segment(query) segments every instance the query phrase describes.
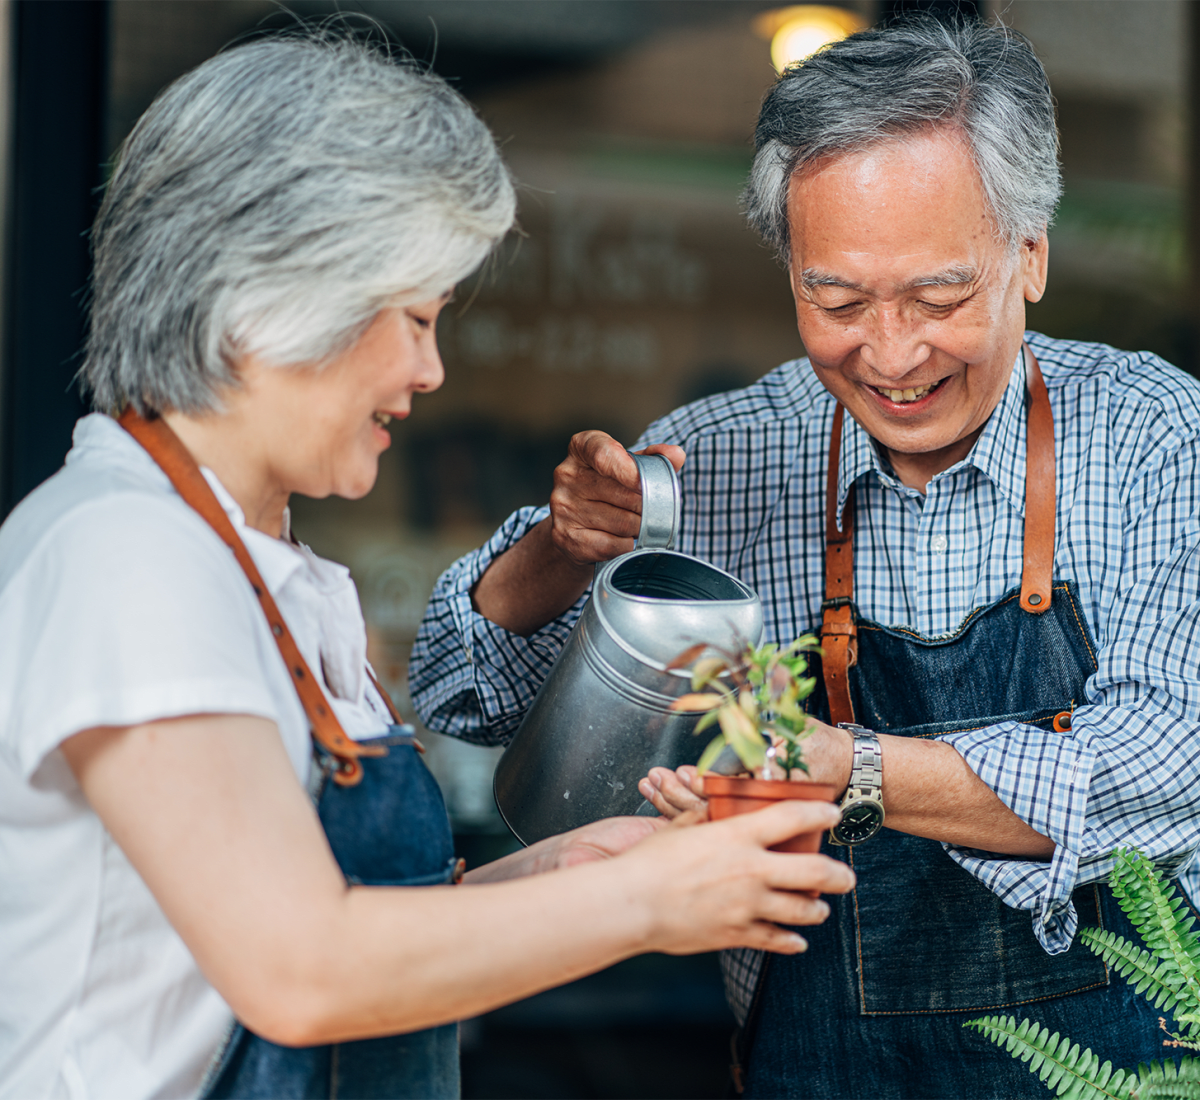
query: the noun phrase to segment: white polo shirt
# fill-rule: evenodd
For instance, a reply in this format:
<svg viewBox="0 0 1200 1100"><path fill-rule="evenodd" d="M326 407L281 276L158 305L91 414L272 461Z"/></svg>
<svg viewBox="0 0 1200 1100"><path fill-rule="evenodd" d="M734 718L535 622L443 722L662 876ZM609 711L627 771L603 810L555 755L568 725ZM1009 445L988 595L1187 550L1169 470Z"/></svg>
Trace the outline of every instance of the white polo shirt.
<svg viewBox="0 0 1200 1100"><path fill-rule="evenodd" d="M299 781L306 779L310 758L308 723L256 598L230 551L180 497L143 449L110 418L94 414L79 421L65 468L23 501L0 530L0 1097L140 1098L194 1096L231 1018L228 1007L204 978L146 887L85 801L57 746L79 730L199 713L246 713L275 721ZM350 737L372 736L386 729L387 714L366 676L366 633L358 598L347 569L246 527L240 510L209 470L204 471L263 575L311 669L322 675L339 718Z"/></svg>

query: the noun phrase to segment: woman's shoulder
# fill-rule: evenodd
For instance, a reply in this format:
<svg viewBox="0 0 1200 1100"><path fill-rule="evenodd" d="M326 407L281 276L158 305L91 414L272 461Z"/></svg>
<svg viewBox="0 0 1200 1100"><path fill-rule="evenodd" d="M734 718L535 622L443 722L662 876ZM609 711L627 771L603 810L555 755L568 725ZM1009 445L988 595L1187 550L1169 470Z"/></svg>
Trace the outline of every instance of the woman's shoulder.
<svg viewBox="0 0 1200 1100"><path fill-rule="evenodd" d="M149 566L154 569L228 557L218 539L204 521L178 497L165 477L138 445L107 417L90 416L77 425L74 445L63 468L21 501L0 529L0 595L31 565L51 558L63 565L74 563L84 570L103 568L116 584L124 574L141 574Z"/></svg>

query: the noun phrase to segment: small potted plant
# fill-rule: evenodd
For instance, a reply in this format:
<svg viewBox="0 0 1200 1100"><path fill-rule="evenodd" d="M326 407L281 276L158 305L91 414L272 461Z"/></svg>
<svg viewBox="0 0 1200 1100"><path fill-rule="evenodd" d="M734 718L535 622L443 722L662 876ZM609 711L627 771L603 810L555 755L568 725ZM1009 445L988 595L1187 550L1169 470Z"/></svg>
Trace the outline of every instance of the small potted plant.
<svg viewBox="0 0 1200 1100"><path fill-rule="evenodd" d="M801 706L816 684L808 675L807 653L818 649L817 638L807 634L785 646L770 644L727 653L702 644L690 648L672 662L672 667L692 669L692 692L673 701L672 710L703 713L695 728L696 734L715 725L720 731L704 751L697 765L713 820L760 809L783 799L832 801L838 793L832 785L808 781L802 743L811 731L811 720ZM774 846L774 851L818 852L822 835L819 831L798 836ZM733 751L747 774L733 776L713 774L710 770L727 747Z"/></svg>

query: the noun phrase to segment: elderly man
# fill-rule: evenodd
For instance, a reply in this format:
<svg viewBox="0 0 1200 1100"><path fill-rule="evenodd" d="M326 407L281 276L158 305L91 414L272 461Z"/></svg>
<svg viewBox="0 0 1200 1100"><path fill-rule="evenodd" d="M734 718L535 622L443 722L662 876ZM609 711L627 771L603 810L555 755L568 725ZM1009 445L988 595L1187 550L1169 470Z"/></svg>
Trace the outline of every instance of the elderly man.
<svg viewBox="0 0 1200 1100"><path fill-rule="evenodd" d="M1001 28L919 22L856 35L784 73L762 106L747 202L751 219L786 262L807 359L785 364L747 389L694 403L651 426L643 440L682 466L685 505L679 547L738 575L761 594L770 641L817 629L826 651L808 753L814 777L862 794L834 852L853 863L860 884L796 958L726 957L727 987L746 1036L748 1092L762 1096L865 1097L1045 1096L1035 1077L960 1024L974 1013L1030 1015L1123 1066L1163 1055L1157 1015L1073 939L1081 922L1132 933L1103 883L1115 845L1136 844L1183 879L1189 893L1200 787L1200 679L1189 643L1200 633L1200 386L1155 357L1024 333L1024 302L1040 299L1047 279L1047 231L1060 191L1053 104L1042 67L1023 38ZM414 699L429 725L476 741L501 742L512 732L581 609L595 563L631 549L640 507L634 463L608 436L589 431L574 438L547 510L524 509L440 580L413 657ZM665 813L696 802L693 772L653 772L642 790Z"/></svg>

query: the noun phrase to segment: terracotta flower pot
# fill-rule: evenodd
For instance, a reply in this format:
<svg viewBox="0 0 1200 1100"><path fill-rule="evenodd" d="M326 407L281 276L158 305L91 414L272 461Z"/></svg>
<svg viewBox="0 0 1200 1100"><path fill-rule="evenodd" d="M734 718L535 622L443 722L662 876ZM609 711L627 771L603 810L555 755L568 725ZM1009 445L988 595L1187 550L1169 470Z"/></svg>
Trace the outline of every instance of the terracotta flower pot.
<svg viewBox="0 0 1200 1100"><path fill-rule="evenodd" d="M704 775L704 794L708 802L710 820L717 820L763 809L779 801L791 799L802 800L833 801L838 793L834 786L806 781L772 780L715 775L711 773ZM815 853L819 851L823 829L798 835L771 847L773 851L800 853Z"/></svg>

